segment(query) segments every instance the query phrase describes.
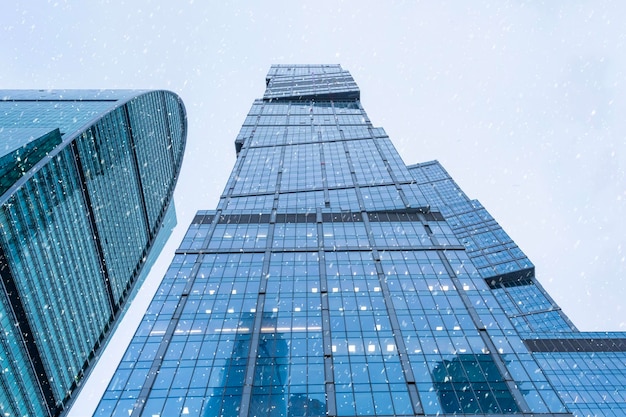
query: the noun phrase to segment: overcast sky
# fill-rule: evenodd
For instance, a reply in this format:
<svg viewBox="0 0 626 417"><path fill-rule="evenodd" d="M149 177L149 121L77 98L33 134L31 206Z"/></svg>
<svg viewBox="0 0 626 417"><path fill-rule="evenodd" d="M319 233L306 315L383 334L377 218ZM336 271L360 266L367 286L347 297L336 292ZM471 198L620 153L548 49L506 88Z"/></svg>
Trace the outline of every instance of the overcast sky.
<svg viewBox="0 0 626 417"><path fill-rule="evenodd" d="M397 2L363 1L258 2L158 1L34 1L4 2L0 9L0 88L135 88L168 89L180 94L187 107L189 126L187 150L175 196L179 223L166 249L113 344L124 347L196 210L214 209L235 160L233 141L254 98L263 96L265 75L271 63L338 63L351 72L361 90L362 103L374 125L384 127L407 164L438 159L471 198L478 198L535 264L539 281L581 330L626 330L626 44L626 1L460 1ZM108 382L107 369L98 371L72 416L87 415ZM115 356L104 359L110 375Z"/></svg>

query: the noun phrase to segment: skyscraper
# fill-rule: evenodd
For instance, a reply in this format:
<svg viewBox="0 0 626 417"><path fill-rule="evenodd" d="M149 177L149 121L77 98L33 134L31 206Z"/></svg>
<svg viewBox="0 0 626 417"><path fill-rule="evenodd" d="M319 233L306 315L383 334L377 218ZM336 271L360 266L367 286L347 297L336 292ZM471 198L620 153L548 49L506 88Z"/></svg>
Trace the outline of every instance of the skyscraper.
<svg viewBox="0 0 626 417"><path fill-rule="evenodd" d="M97 409L95 416L342 416L503 415L544 416L623 415L626 411L626 334L580 333L539 285L533 265L478 201L468 199L437 161L405 166L383 129L374 127L360 104L360 92L350 74L337 65L275 65L268 72L264 97L255 101L235 142L238 158L216 209L197 212L146 314Z"/></svg>
<svg viewBox="0 0 626 417"><path fill-rule="evenodd" d="M0 98L0 286L0 412L5 416L57 416L63 411L120 314L133 288L147 268L151 249L163 239L162 225L176 221L171 195L180 169L186 138L186 114L179 96L165 91L2 91Z"/></svg>

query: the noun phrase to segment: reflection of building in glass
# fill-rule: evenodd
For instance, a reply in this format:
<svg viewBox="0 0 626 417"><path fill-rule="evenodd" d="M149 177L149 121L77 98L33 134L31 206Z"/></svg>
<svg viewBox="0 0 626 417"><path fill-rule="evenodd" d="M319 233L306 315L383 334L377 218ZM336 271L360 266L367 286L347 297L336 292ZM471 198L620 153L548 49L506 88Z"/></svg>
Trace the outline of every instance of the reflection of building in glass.
<svg viewBox="0 0 626 417"><path fill-rule="evenodd" d="M0 324L0 413L5 416L56 416L63 411L119 315L133 287L154 257L148 257L151 249L162 244L165 238L159 230L173 226L175 219L172 196L182 159L186 133L186 115L180 99L172 93L161 91L2 91L0 102Z"/></svg>
<svg viewBox="0 0 626 417"><path fill-rule="evenodd" d="M249 415L286 416L288 400L286 396L288 389L288 349L287 344L281 333L277 328L277 318L271 314L265 313L261 325L261 331L255 364L255 371Z"/></svg>
<svg viewBox="0 0 626 417"><path fill-rule="evenodd" d="M255 415L286 416L288 403L286 397L289 382L287 377L288 365L288 348L285 341L277 330L277 319L271 314L265 314L262 320L262 325L255 365L255 371L253 393L250 405L250 414ZM233 350L222 368L222 378L218 386L209 393L204 411L204 416L235 416L239 415L247 363L255 314L251 313L244 313L233 336ZM300 397L299 402L288 406L297 411L298 415L308 416L308 402Z"/></svg>
<svg viewBox="0 0 626 417"><path fill-rule="evenodd" d="M233 339L233 349L231 353L220 370L220 382L208 395L207 402L204 412L204 416L208 417L213 416L237 416L239 412L239 407L241 400L246 368L247 359L249 355L252 325L254 321L254 313L246 313L241 315L241 319L232 333Z"/></svg>
<svg viewBox="0 0 626 417"><path fill-rule="evenodd" d="M450 360L444 360L433 368L432 374L435 390L438 395L441 406L445 413L470 414L511 414L519 411L514 399L509 390L502 375L495 364L491 356L487 354L461 354Z"/></svg>
<svg viewBox="0 0 626 417"><path fill-rule="evenodd" d="M291 416L314 417L318 417L327 416L325 404L321 401L316 399L309 399L305 394L295 394L290 397L289 404L289 410L287 415Z"/></svg>
<svg viewBox="0 0 626 417"><path fill-rule="evenodd" d="M579 333L537 282L532 263L477 201L468 199L437 161L405 166L383 129L374 127L360 104L359 91L349 73L337 65L272 66L263 98L255 101L235 141L238 159L216 210L198 212L96 412L96 416L322 416L513 415L527 416L618 415L625 414L626 334ZM577 367L589 372L584 375L575 374Z"/></svg>

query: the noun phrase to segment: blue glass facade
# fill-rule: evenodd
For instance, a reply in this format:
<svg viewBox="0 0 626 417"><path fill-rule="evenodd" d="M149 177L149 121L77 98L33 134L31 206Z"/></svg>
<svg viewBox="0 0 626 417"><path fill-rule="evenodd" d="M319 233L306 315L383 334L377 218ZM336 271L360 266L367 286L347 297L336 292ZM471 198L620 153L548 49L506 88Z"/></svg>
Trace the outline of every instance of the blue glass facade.
<svg viewBox="0 0 626 417"><path fill-rule="evenodd" d="M624 346L616 334L586 336L578 332L536 281L534 266L477 201L468 199L437 161L406 167L383 129L374 127L360 103L360 93L350 74L337 65L276 65L269 70L264 97L255 101L236 139L237 161L216 209L198 212L96 411L95 416L379 416L464 415L583 416L591 409L624 413L626 404L620 400L626 375ZM567 379L567 367L581 360L599 376L604 368L623 360L607 385L592 389L605 391L582 396L592 384ZM585 340L576 345L562 341L579 336ZM597 395L613 396L603 404Z"/></svg>
<svg viewBox="0 0 626 417"><path fill-rule="evenodd" d="M186 134L186 117L182 101L173 93L161 91L3 91L0 101L0 169L3 173L0 188L0 251L2 284L0 288L0 363L0 409L5 416L55 416L62 412L118 316L133 286L139 279L149 253L165 220L173 215L172 194L181 164Z"/></svg>

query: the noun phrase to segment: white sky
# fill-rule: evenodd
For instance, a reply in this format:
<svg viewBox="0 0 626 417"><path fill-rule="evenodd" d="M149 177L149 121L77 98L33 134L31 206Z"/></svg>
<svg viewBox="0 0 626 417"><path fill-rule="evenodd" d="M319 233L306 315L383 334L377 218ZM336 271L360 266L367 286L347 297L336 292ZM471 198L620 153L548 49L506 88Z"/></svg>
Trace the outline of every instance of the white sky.
<svg viewBox="0 0 626 417"><path fill-rule="evenodd" d="M362 92L362 102L375 126L384 127L407 164L438 159L471 198L478 198L535 264L539 280L580 330L626 330L626 92L626 2L617 1L471 1L401 2L357 1L273 2L135 1L31 1L0 5L0 88L142 88L169 89L179 94L186 104L189 122L187 151L175 197L179 223L165 253L112 345L124 347L140 317L196 210L214 208L235 160L233 141L254 99L263 95L265 74L272 63L338 63L351 72ZM97 371L71 416L89 415L99 400L98 389L105 388L115 360L114 352L101 361L107 369Z"/></svg>

